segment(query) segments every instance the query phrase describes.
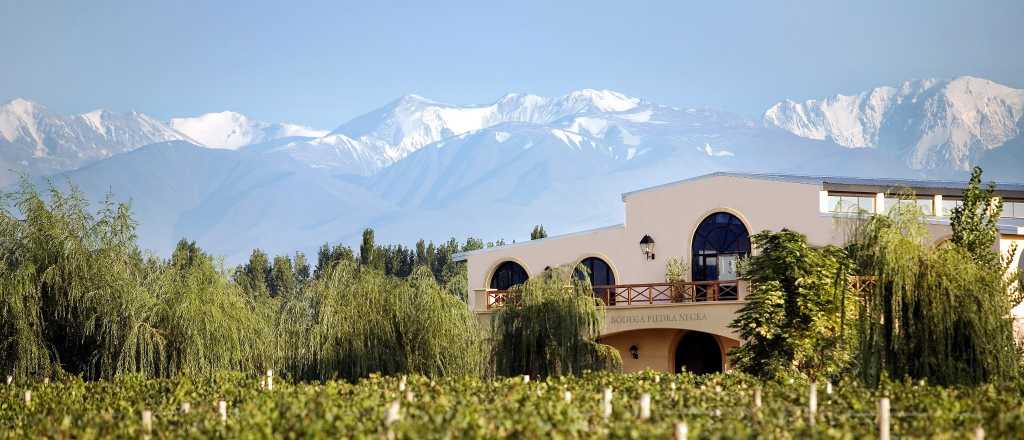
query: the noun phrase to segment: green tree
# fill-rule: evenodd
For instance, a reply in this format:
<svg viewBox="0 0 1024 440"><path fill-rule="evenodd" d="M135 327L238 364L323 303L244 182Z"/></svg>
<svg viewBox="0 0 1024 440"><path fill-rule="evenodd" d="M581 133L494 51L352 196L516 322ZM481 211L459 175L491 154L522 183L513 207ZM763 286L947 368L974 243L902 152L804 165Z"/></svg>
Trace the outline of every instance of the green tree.
<svg viewBox="0 0 1024 440"><path fill-rule="evenodd" d="M974 167L968 186L965 190L962 205L954 208L951 215L952 243L961 248L977 262L995 267L999 261L999 255L996 250L996 243L999 236L997 223L1002 211L1002 202L995 194L995 186L992 182L985 188L981 187L982 168Z"/></svg>
<svg viewBox="0 0 1024 440"><path fill-rule="evenodd" d="M484 365L484 345L476 318L465 305L442 290L425 267L418 268L409 278L388 277L378 270L364 270L349 262L342 262L329 268L301 294L286 299L280 308L281 335L287 368L299 377L313 379L343 378L353 380L375 373L386 374L418 373L430 376L459 375L479 375Z"/></svg>
<svg viewBox="0 0 1024 440"><path fill-rule="evenodd" d="M509 376L523 374L538 375L542 377L579 374L586 370L620 370L621 359L617 350L609 346L597 343L604 320L604 310L600 307L588 280L575 278L569 268L556 268L543 277L535 277L509 291L505 303L493 317L491 334L494 339L494 361L497 374Z"/></svg>
<svg viewBox="0 0 1024 440"><path fill-rule="evenodd" d="M305 255L301 252L296 252L294 259L295 280L298 288L302 288L309 280L311 276L309 264Z"/></svg>
<svg viewBox="0 0 1024 440"><path fill-rule="evenodd" d="M341 262L347 262L356 263L355 254L352 249L339 243L332 247L325 243L319 250L317 262L313 272L313 278L317 279L330 267Z"/></svg>
<svg viewBox="0 0 1024 440"><path fill-rule="evenodd" d="M236 270L234 277L235 282L248 294L253 297L268 296L270 293L271 273L272 267L268 255L258 248L253 250L247 263Z"/></svg>
<svg viewBox="0 0 1024 440"><path fill-rule="evenodd" d="M536 225L533 229L531 233L531 240L536 240L544 238L548 236L543 226L544 225Z"/></svg>
<svg viewBox="0 0 1024 440"><path fill-rule="evenodd" d="M189 241L183 238L177 243L175 250L172 252L171 261L171 265L180 270L183 269L187 269L197 264L202 253L195 241Z"/></svg>
<svg viewBox="0 0 1024 440"><path fill-rule="evenodd" d="M872 277L875 286L866 292L858 310L860 339L857 360L860 375L868 384L877 384L883 375L896 378L926 379L932 383L945 385L968 384L1005 380L1017 376L1019 358L1013 337L1010 297L1013 281L984 254L983 233L974 236L962 227L959 231L963 245L934 245L920 211L915 205L896 207L887 216L875 215L857 230L849 247L859 272ZM960 218L974 217L967 208Z"/></svg>
<svg viewBox="0 0 1024 440"><path fill-rule="evenodd" d="M484 243L481 239L470 237L468 237L462 247L461 251L465 252L482 249L484 248Z"/></svg>
<svg viewBox="0 0 1024 440"><path fill-rule="evenodd" d="M372 228L365 228L362 234L362 240L359 251L359 262L361 267L370 267L373 262L375 247L374 236L374 232Z"/></svg>
<svg viewBox="0 0 1024 440"><path fill-rule="evenodd" d="M275 256L271 272L271 276L269 286L269 290L271 297L279 297L293 295L297 290L297 279L291 259L287 256Z"/></svg>
<svg viewBox="0 0 1024 440"><path fill-rule="evenodd" d="M848 273L844 251L838 247L811 248L802 234L784 229L778 232L765 231L753 236L752 241L759 252L742 262L742 277L750 283L750 291L746 297L747 302L730 325L740 333L744 343L729 353L737 369L764 378L778 377L793 372L815 379L834 376L849 363L853 347L844 328L844 312L847 307Z"/></svg>

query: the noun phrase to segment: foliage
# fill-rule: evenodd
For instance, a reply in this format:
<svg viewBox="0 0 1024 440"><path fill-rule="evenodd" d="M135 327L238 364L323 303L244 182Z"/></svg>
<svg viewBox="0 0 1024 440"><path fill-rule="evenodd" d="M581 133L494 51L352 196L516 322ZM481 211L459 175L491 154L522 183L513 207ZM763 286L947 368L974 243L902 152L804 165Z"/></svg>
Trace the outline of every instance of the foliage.
<svg viewBox="0 0 1024 440"><path fill-rule="evenodd" d="M959 229L964 245L933 245L919 209L912 205L900 205L885 216L877 215L869 219L857 230L849 247L859 273L874 277L876 284L864 296L859 313L860 343L858 361L861 377L870 384L878 383L880 376L920 378L939 384L972 384L1009 379L1017 375L1018 359L1013 338L1009 296L1013 282L986 257L979 258L978 239L966 231L974 228ZM957 221L962 225L968 223L960 216Z"/></svg>
<svg viewBox="0 0 1024 440"><path fill-rule="evenodd" d="M743 338L744 344L729 353L735 368L760 377L771 378L794 372L815 379L833 377L848 365L852 350L851 333L845 328L844 315L853 302L848 300L848 271L843 250L835 247L811 248L802 234L784 229L778 232L765 231L753 236L751 241L760 252L742 262L742 278L750 282L750 291L746 297L746 302L731 325Z"/></svg>
<svg viewBox="0 0 1024 440"><path fill-rule="evenodd" d="M359 254L359 260L360 266L370 266L373 261L375 247L374 238L374 233L373 229L368 228L363 231Z"/></svg>
<svg viewBox="0 0 1024 440"><path fill-rule="evenodd" d="M666 262L666 271L665 275L666 281L670 283L685 282L686 280L687 267L684 260L679 257L669 257Z"/></svg>
<svg viewBox="0 0 1024 440"><path fill-rule="evenodd" d="M595 342L603 326L604 312L595 296L587 277L575 277L567 267L546 270L544 275L531 278L527 282L512 288L507 294L504 306L498 309L492 320L492 336L494 340L494 360L496 373L500 375L525 375L554 376L579 374L586 370L618 370L621 366L621 359L614 348Z"/></svg>
<svg viewBox="0 0 1024 440"><path fill-rule="evenodd" d="M875 415L879 397L884 394L892 400L892 438L972 438L976 427L984 427L988 438L1018 438L1024 430L1024 411L1019 402L1024 389L1020 383L961 388L946 388L909 382L886 383L881 390L866 388L850 381L837 382L831 395L819 384L817 422L812 426L807 415L807 383L800 381L760 381L742 374L697 375L644 373L631 374L587 374L582 377L562 377L524 382L518 378L488 380L467 377L429 378L415 375L405 378L406 392L399 391L401 378L375 376L353 383L338 381L295 383L276 377L273 391L260 390L257 377L235 374L205 379L178 378L147 381L130 376L111 381L85 382L74 378L46 385L19 381L12 386L0 386L0 438L144 438L140 412L153 411L153 439L204 438L386 438L389 431L398 438L672 438L675 422L687 422L691 438L767 438L778 439L835 438L877 438ZM602 417L602 390L607 387L613 388L611 417ZM651 419L640 420L639 399L644 392L651 396ZM395 401L399 401L399 419L389 426L385 421L388 407ZM763 405L756 413L752 408L753 389L761 387ZM221 423L216 408L218 400L227 401L227 420ZM22 397L26 389L32 390L32 402L26 406ZM179 409L187 401L192 409L186 413ZM563 399L566 392L571 393L571 402Z"/></svg>
<svg viewBox="0 0 1024 440"><path fill-rule="evenodd" d="M536 225L531 232L530 239L532 240L536 240L548 237L548 235L546 231L542 225Z"/></svg>
<svg viewBox="0 0 1024 440"><path fill-rule="evenodd" d="M170 262L144 257L135 245L135 227L127 205L113 203L109 197L94 216L81 194L75 187L66 193L51 186L45 198L26 182L17 193L5 195L12 204L0 213L0 327L0 367L18 377L71 374L92 378L108 378L127 373L137 373L147 376L168 376L180 373L207 375L222 369L263 369L267 361L260 348L268 339L268 329L258 323L253 305L216 270L212 259L190 242L180 242Z"/></svg>
<svg viewBox="0 0 1024 440"><path fill-rule="evenodd" d="M981 189L981 179L982 171L981 167L974 167L969 183L965 190L962 205L954 208L951 214L952 243L964 250L975 262L996 267L1000 256L995 250L995 245L999 236L997 225L998 220L1002 211L1002 202L995 194L995 186L992 182L985 188Z"/></svg>
<svg viewBox="0 0 1024 440"><path fill-rule="evenodd" d="M308 379L341 378L352 380L374 373L417 373L429 376L480 374L484 362L482 338L476 319L464 304L437 285L427 268L420 268L408 279L389 277L378 271L360 270L350 263L342 263L328 270L320 279L313 281L302 295L286 299L282 305L281 324L284 328L286 369Z"/></svg>

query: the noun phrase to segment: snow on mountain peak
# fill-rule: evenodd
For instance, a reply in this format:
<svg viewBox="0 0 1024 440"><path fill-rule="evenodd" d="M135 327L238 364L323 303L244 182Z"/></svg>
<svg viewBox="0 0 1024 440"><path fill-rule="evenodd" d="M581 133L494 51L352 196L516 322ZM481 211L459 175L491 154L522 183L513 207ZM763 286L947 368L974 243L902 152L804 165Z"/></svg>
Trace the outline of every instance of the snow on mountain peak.
<svg viewBox="0 0 1024 440"><path fill-rule="evenodd" d="M318 130L301 125L282 123L277 124L255 121L240 113L229 111L208 113L194 117L174 118L170 120L170 126L205 146L212 148L236 149L249 145L287 137L299 136L304 137L321 137L328 133L324 130Z"/></svg>
<svg viewBox="0 0 1024 440"><path fill-rule="evenodd" d="M97 110L82 114L68 115L53 113L37 103L18 97L0 107L0 162L10 164L18 172L27 172L31 174L47 174L67 170L148 144L173 140L187 140L186 137L157 120L137 112L119 113L102 110ZM11 174L0 172L0 184L11 182Z"/></svg>
<svg viewBox="0 0 1024 440"><path fill-rule="evenodd" d="M563 98L567 101L578 102L587 102L599 111L608 112L626 111L636 107L642 102L639 99L630 97L620 93L606 89L598 90L588 88L571 92Z"/></svg>
<svg viewBox="0 0 1024 440"><path fill-rule="evenodd" d="M951 166L958 169L968 169L980 152L1000 146L1024 132L1024 91L979 78L964 76L949 80L932 79L904 81L897 87L879 87L852 96L836 95L820 100L808 100L801 103L787 100L775 104L764 113L763 122L768 126L777 127L805 138L831 141L850 148L881 148L904 154L910 166L919 170Z"/></svg>
<svg viewBox="0 0 1024 440"><path fill-rule="evenodd" d="M428 144L450 137L479 130L508 122L547 124L567 116L591 112L616 112L629 110L638 106L641 100L608 90L581 89L553 99L529 94L509 93L491 104L462 106L439 103L417 95L407 95L378 110L356 118L334 130L331 134L343 134L364 144L371 154L383 158L379 162L385 165L397 161Z"/></svg>

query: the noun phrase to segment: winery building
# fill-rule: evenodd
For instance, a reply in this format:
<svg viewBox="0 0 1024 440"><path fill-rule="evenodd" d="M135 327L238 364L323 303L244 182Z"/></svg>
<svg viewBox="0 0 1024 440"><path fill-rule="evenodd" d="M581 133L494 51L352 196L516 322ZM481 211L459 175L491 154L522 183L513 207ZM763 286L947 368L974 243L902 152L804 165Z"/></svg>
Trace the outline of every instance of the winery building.
<svg viewBox="0 0 1024 440"><path fill-rule="evenodd" d="M469 306L485 324L503 302L505 291L550 267L581 264L588 267L596 295L600 297L608 314L600 342L616 347L622 356L624 371L643 370L713 372L729 369L726 352L742 343L729 325L743 305L748 286L737 278L736 261L752 253L750 235L760 231L790 229L806 235L811 246L844 245L852 221L865 213L883 213L896 203L916 203L924 211L933 240L944 240L950 236L949 213L960 202L966 182L956 182L722 173L696 177L623 194L626 221L622 224L458 254L455 259L468 262ZM999 224L999 251L1006 254L1014 241L1024 250L1024 185L998 185L997 194L1005 204ZM683 283L666 283L666 263L671 258L681 259L685 266ZM893 195L910 189L917 200L901 200ZM1021 267L1020 250L1012 263ZM1016 316L1024 316L1024 310L1015 310Z"/></svg>

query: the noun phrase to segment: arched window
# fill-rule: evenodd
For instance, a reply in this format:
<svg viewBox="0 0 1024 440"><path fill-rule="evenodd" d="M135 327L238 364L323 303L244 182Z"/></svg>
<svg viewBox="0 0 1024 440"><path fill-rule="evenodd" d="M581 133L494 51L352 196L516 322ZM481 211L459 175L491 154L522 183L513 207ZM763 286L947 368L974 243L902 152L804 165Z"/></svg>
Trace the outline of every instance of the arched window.
<svg viewBox="0 0 1024 440"><path fill-rule="evenodd" d="M592 286L598 286L615 285L615 280L614 274L608 263L601 259L596 257L589 257L582 260L575 270L575 276L581 280L588 275ZM584 273L582 269L585 269L587 273Z"/></svg>
<svg viewBox="0 0 1024 440"><path fill-rule="evenodd" d="M575 269L574 274L576 278L581 280L588 276L592 286L608 286L616 284L614 274L609 264L600 258L594 257L589 257L583 259ZM615 301L615 297L614 288L606 288L596 287L594 291L595 296L602 299L603 303L614 305Z"/></svg>
<svg viewBox="0 0 1024 440"><path fill-rule="evenodd" d="M499 265L492 276L490 282L490 288L498 290L507 290L514 286L521 284L527 281L528 277L526 270L520 265L513 261L506 261Z"/></svg>
<svg viewBox="0 0 1024 440"><path fill-rule="evenodd" d="M692 248L692 273L694 281L734 280L737 278L736 263L739 258L749 255L751 246L748 231L739 218L729 213L723 212L717 212L705 218L694 233Z"/></svg>

